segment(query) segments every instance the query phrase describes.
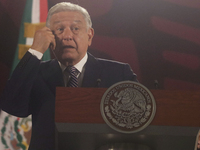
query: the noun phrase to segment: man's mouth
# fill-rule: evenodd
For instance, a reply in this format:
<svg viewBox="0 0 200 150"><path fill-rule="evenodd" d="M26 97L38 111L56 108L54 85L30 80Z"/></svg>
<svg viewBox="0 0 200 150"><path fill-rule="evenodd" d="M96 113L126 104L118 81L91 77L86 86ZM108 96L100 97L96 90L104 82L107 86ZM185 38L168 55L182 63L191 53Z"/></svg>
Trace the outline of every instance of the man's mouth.
<svg viewBox="0 0 200 150"><path fill-rule="evenodd" d="M65 45L67 46L63 46L63 49L69 49L74 48L76 47L69 45Z"/></svg>

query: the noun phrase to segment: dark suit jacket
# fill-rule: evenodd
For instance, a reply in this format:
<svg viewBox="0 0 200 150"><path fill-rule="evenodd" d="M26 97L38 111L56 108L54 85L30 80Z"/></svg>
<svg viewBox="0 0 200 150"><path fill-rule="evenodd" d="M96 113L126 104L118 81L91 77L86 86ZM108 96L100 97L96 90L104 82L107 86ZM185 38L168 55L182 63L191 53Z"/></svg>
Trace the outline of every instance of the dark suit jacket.
<svg viewBox="0 0 200 150"><path fill-rule="evenodd" d="M34 56L28 52L27 52L18 65L12 75L7 84L4 92L1 99L1 105L3 110L13 115L20 117L25 117L32 114L32 135L29 150L55 150L55 127L54 123L55 101L55 94L56 86L62 86L64 85L62 72L59 65L57 60L51 60L46 62L42 62ZM129 80L137 81L136 76L132 71L128 64L121 63L107 60L94 58L92 55L88 54L88 59L86 63L85 73L83 78L82 87L109 87L115 83L122 81Z"/></svg>

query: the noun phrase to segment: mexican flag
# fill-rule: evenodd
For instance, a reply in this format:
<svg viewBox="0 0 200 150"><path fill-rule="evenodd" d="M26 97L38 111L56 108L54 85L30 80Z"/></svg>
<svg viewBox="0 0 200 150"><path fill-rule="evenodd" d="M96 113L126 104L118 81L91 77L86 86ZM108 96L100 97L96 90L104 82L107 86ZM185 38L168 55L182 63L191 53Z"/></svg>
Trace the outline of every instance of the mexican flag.
<svg viewBox="0 0 200 150"><path fill-rule="evenodd" d="M48 11L48 7L47 0L27 0L23 16L20 28L20 32L19 34L18 45L15 54L12 67L11 69L11 73L15 68L20 60L32 44L35 31L45 26L45 23ZM47 60L50 59L50 54L49 50L47 51L46 51L43 57L43 60Z"/></svg>
<svg viewBox="0 0 200 150"><path fill-rule="evenodd" d="M21 59L30 47L32 44L35 31L45 26L45 23L47 15L48 9L48 5L47 0L27 0L26 3L24 12L20 28L18 43L14 57L13 64L11 70L11 74ZM21 118L13 116L10 115L5 112L2 111L0 115L0 150L27 150L30 142L32 125L31 120L31 115L27 118ZM42 59L45 60L49 60L50 58L50 53L48 49L44 54Z"/></svg>

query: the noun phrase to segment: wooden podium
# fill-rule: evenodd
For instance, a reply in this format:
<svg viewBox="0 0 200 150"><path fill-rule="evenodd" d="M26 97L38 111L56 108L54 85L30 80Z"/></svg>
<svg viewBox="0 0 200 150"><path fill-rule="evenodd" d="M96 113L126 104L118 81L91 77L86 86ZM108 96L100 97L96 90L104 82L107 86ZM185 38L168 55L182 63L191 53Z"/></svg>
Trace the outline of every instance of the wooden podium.
<svg viewBox="0 0 200 150"><path fill-rule="evenodd" d="M108 89L104 88L72 88L58 87L56 94L56 103L55 116L57 139L57 149L60 150L66 149L73 150L97 150L103 145L115 143L129 143L142 144L147 146L153 150L194 150L196 137L200 127L200 91L179 91L157 90L151 90L156 102L156 113L153 120L149 126L140 132L129 134L120 133L110 128L104 121L101 115L100 106L101 99L104 93Z"/></svg>

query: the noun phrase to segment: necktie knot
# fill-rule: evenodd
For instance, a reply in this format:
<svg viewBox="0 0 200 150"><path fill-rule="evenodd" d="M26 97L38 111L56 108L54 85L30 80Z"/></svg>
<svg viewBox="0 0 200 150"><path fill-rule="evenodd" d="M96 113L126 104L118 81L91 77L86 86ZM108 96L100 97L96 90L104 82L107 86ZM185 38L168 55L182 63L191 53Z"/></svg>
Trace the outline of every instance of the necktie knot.
<svg viewBox="0 0 200 150"><path fill-rule="evenodd" d="M67 69L70 75L70 77L69 81L67 85L69 87L78 87L78 81L77 74L78 76L78 71L74 66L71 66L67 67Z"/></svg>
<svg viewBox="0 0 200 150"><path fill-rule="evenodd" d="M77 76L78 74L78 70L73 66L68 66L67 69L70 75L74 75Z"/></svg>

